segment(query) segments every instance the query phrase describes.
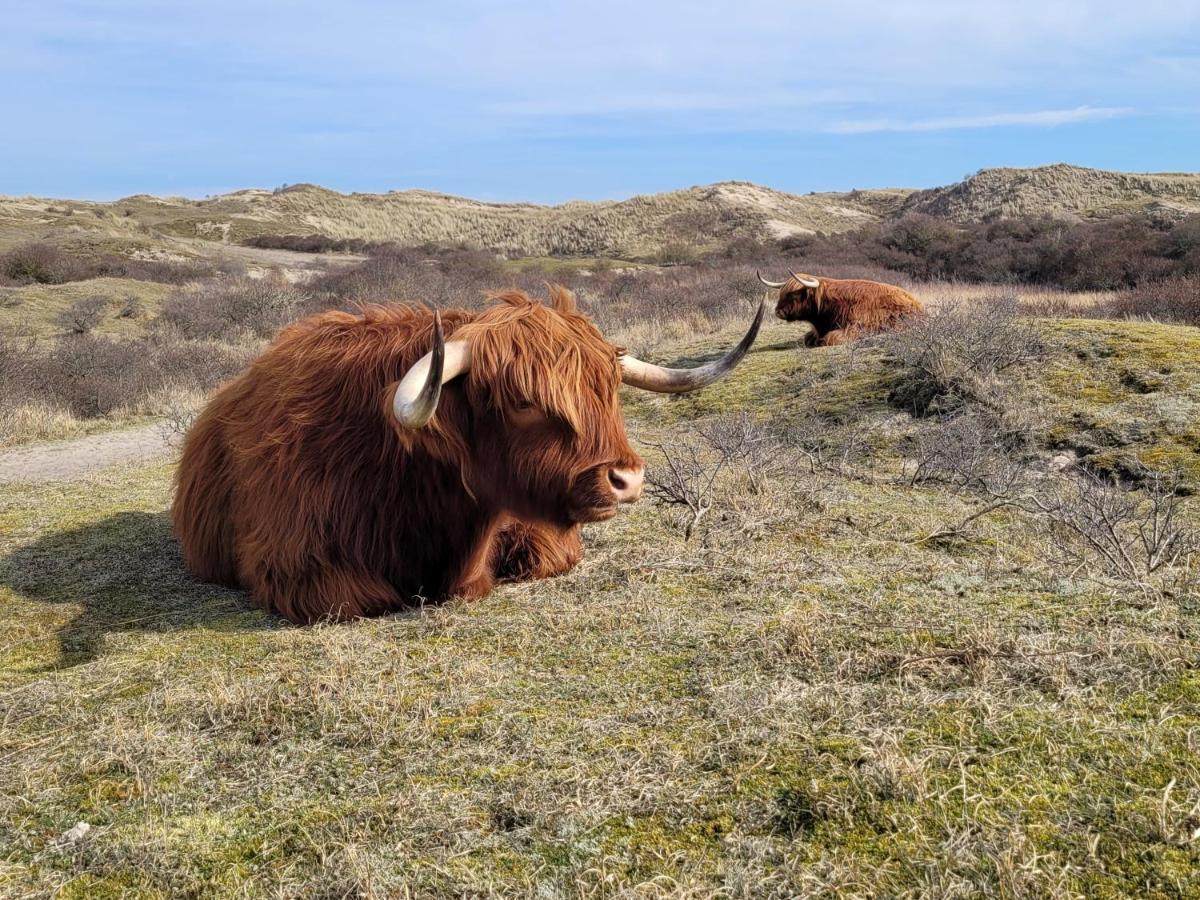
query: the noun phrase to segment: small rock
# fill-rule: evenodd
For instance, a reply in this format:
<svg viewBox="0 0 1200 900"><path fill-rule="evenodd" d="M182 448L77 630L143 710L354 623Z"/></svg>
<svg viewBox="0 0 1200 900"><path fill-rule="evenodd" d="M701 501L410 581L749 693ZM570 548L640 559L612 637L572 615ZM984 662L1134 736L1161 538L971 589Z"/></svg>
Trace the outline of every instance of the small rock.
<svg viewBox="0 0 1200 900"><path fill-rule="evenodd" d="M90 831L92 827L87 821L79 821L73 827L62 834L59 843L63 845L73 845L81 841Z"/></svg>
<svg viewBox="0 0 1200 900"><path fill-rule="evenodd" d="M1053 456L1048 464L1048 468L1053 471L1060 472L1072 467L1078 462L1078 456L1073 453L1063 453Z"/></svg>

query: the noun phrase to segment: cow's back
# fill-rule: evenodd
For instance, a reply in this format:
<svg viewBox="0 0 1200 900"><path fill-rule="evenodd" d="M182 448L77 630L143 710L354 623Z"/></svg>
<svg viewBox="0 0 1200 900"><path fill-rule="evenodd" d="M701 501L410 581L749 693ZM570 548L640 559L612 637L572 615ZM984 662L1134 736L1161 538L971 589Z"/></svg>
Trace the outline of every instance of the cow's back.
<svg viewBox="0 0 1200 900"><path fill-rule="evenodd" d="M226 404L222 403L222 395L230 389L227 385L202 412L187 434L175 478L176 490L171 512L175 531L181 543L186 567L196 576L206 581L232 586L238 583L231 519L235 474L232 468L231 448L228 444L222 423L222 414Z"/></svg>
<svg viewBox="0 0 1200 900"><path fill-rule="evenodd" d="M898 286L865 280L846 279L842 280L827 280L826 285L825 302L830 306L838 326L842 328L854 327L866 330L884 329L898 325L905 319L920 314L924 307L917 298Z"/></svg>
<svg viewBox="0 0 1200 900"><path fill-rule="evenodd" d="M217 391L187 437L179 468L173 517L188 568L201 579L250 588L275 574L295 580L305 570L329 565L328 553L336 551L346 564L370 563L385 567L395 539L408 523L384 519L385 513L403 518L408 506L399 495L421 483L410 468L417 463L402 447L389 417L386 391L428 347L433 317L426 311L400 307L371 307L359 315L329 311L290 325L243 373ZM445 316L449 330L470 317L456 311Z"/></svg>

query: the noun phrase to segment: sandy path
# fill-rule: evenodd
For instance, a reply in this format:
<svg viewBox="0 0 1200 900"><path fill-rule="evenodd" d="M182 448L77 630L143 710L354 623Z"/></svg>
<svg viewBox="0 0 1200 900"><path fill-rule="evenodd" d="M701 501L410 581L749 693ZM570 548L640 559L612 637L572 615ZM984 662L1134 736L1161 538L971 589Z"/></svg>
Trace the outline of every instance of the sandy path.
<svg viewBox="0 0 1200 900"><path fill-rule="evenodd" d="M166 455L170 448L159 423L139 427L87 436L76 439L44 443L0 451L0 484L19 481L71 480L112 465L139 462Z"/></svg>
<svg viewBox="0 0 1200 900"><path fill-rule="evenodd" d="M282 249L261 248L188 237L173 237L172 241L176 247L213 259L236 259L250 266L269 268L280 268L286 272L314 274L321 271L364 261L367 257L361 254L341 253L307 253Z"/></svg>

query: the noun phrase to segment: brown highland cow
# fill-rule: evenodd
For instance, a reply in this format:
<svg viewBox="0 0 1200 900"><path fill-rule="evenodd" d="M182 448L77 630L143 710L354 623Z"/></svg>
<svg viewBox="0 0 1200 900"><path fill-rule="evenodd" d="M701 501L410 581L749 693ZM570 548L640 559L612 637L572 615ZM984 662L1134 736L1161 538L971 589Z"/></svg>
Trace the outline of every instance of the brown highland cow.
<svg viewBox="0 0 1200 900"><path fill-rule="evenodd" d="M581 556L580 525L613 517L619 504L639 499L644 465L626 438L617 394L620 383L659 392L683 392L708 384L734 367L752 344L764 314L761 306L745 338L722 359L694 369L666 369L639 361L607 342L563 288L553 287L550 307L517 292L499 294L496 304L478 313L452 309L443 315L414 306L371 306L356 314L328 311L289 326L245 372L218 391L186 437L172 516L189 570L202 579L244 588L262 605L298 623L376 615L447 596L483 597L498 580L548 577L569 570Z"/></svg>
<svg viewBox="0 0 1200 900"><path fill-rule="evenodd" d="M865 335L901 327L905 320L923 314L923 306L917 298L897 286L864 280L822 278L792 272L787 282L768 282L759 274L759 280L767 287L780 289L775 314L786 321L807 321L813 326L803 340L808 347L831 346L854 340Z"/></svg>

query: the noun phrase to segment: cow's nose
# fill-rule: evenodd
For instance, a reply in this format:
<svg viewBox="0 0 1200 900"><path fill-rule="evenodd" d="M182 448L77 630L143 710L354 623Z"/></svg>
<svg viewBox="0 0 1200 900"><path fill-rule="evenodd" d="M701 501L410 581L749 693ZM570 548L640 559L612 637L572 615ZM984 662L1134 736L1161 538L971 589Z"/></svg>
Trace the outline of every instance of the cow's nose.
<svg viewBox="0 0 1200 900"><path fill-rule="evenodd" d="M608 473L609 482L617 501L623 503L631 503L637 501L640 497L642 492L644 479L644 466L632 469L611 468Z"/></svg>

